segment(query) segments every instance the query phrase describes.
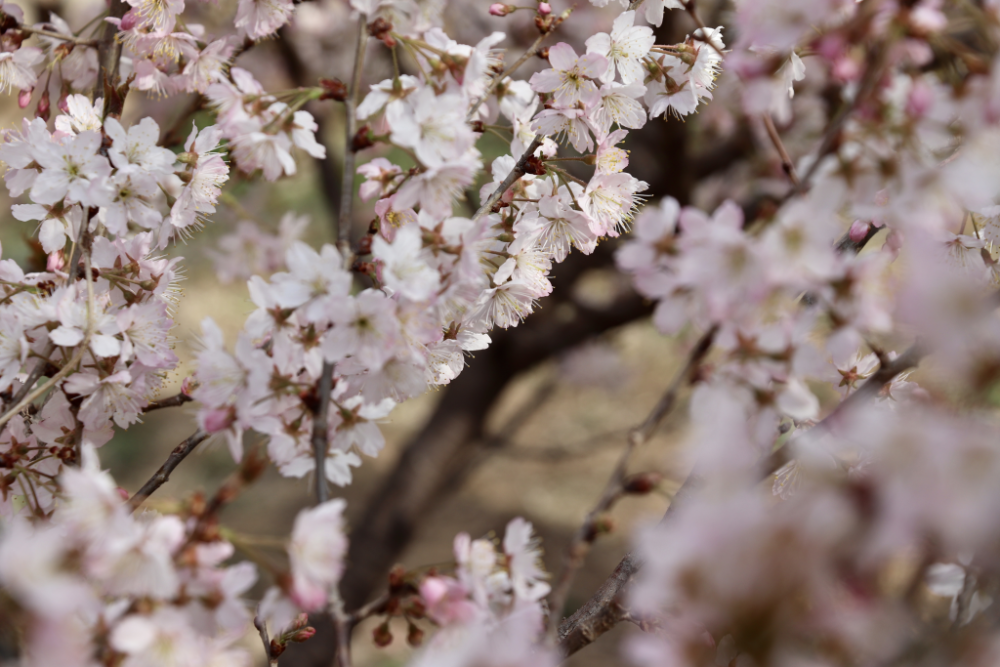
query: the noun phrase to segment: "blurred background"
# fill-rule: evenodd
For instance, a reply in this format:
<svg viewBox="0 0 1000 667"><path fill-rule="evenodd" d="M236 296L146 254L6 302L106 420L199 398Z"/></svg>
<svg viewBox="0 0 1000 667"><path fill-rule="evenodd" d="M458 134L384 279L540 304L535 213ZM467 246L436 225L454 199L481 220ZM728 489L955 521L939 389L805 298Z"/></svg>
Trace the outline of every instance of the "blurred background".
<svg viewBox="0 0 1000 667"><path fill-rule="evenodd" d="M350 487L333 491L347 499L352 545L343 587L349 609L381 593L389 567L399 562L409 569L450 562L454 534L502 537L505 524L516 515L529 519L543 539L546 569L558 572L567 543L599 496L632 428L644 419L671 380L698 332L671 339L659 335L648 321L650 308L614 269L614 241L606 241L590 258L575 254L554 271L555 294L542 301L540 310L514 331L495 331L493 347L468 358L468 369L451 385L399 406L382 427L388 444L378 459L367 459ZM281 217L290 212L310 218L303 239L316 245L331 239L332 212L339 197L343 141L342 108L328 102L311 104L329 159L315 162L299 153L299 174L274 185L233 172L226 201L206 229L165 254L184 257L186 277L174 320L179 369L166 378L160 397L176 394L196 352L201 319L211 315L232 341L252 308L244 281L220 282L208 252L247 219L264 231L277 234ZM778 159L759 127L745 119L724 84L715 102L687 121L657 119L629 137L630 172L650 184L649 197L671 196L709 208L725 197L736 198L752 215L785 187ZM356 31L344 0L299 3L293 24L282 30L281 38L253 46L235 64L251 71L271 91L316 84L318 77L348 78ZM632 526L659 519L689 467L679 453L685 410L683 402L632 460L631 472L658 471L666 477L659 492L619 502L613 510L614 532L600 538L576 580L567 605L567 615L590 596L628 550ZM225 510L223 520L243 549L238 556L281 563L282 543L298 510L312 503L310 479L283 479L272 469ZM191 406L151 412L139 425L119 434L101 450L102 461L124 488L133 493L196 427ZM520 55L536 37L529 11L502 18L488 16L488 0L453 0L444 16L446 33L470 45L497 29L507 33L508 63ZM235 466L223 442L208 441L186 460L148 505L167 509L196 490L211 494ZM187 135L184 119L196 96L156 99L133 92L125 103L125 125L147 115ZM30 21L59 15L76 29L104 9L101 0L19 1ZM568 41L581 53L585 37L608 28L619 8L607 13L582 2L549 42ZM4 256L32 269L45 260L32 239L36 229L8 216L0 232ZM370 623L355 632L356 666L395 665L406 660L405 625L387 650L373 647ZM216 36L231 25L235 1L188 2L188 23L201 23ZM319 636L287 653L281 664L309 667L330 664L330 643L321 626ZM575 666L617 664L616 644L629 628L623 625L570 660ZM371 39L364 82L373 84L391 75L389 52ZM656 43L680 42L693 27L684 15L669 12ZM796 131L808 135L810 115L823 122L814 97L801 96L800 122L785 142L794 149ZM509 151L500 140L486 133L478 146L488 161ZM13 127L23 113L11 97L4 98L3 127ZM725 17L711 1L698 4L708 25L724 25ZM371 203L357 202L353 227L363 231L372 217ZM376 148L358 154L358 165L385 154L406 166L406 157ZM468 194L467 213L477 206L478 183ZM525 77L544 63L535 58L517 75ZM256 638L248 638L248 649L261 656ZM570 5L557 0L551 4L556 14ZM262 573L258 595L272 582ZM205 125L211 116L201 111L196 120Z"/></svg>

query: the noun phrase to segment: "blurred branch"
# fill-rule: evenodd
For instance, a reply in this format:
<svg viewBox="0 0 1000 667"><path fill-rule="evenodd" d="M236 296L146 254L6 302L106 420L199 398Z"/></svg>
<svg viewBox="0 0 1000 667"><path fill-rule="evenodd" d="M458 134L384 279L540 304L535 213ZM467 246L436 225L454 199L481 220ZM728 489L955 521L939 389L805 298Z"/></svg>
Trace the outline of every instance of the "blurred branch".
<svg viewBox="0 0 1000 667"><path fill-rule="evenodd" d="M786 174L794 187L799 189L801 182L789 155L775 126L770 113L765 113L761 115L767 133L780 157L783 170Z"/></svg>
<svg viewBox="0 0 1000 667"><path fill-rule="evenodd" d="M128 501L131 511L134 511L159 488L168 481L171 473L198 445L210 436L200 429L191 436L174 448L166 460L157 471Z"/></svg>
<svg viewBox="0 0 1000 667"><path fill-rule="evenodd" d="M155 410L172 407L176 407L192 401L192 398L181 391L177 394L158 401L151 401L142 411L144 414Z"/></svg>
<svg viewBox="0 0 1000 667"><path fill-rule="evenodd" d="M266 623L260 616L259 607L254 617L253 622L254 626L257 630L263 645L265 654L269 667L275 667L278 663L278 659L274 655L271 646L271 641L268 635Z"/></svg>
<svg viewBox="0 0 1000 667"><path fill-rule="evenodd" d="M568 549L563 571L557 580L550 602L550 634L559 641L559 646L567 656L591 642L622 620L623 609L616 601L637 568L631 554L626 555L610 578L590 600L561 625L557 625L575 572L581 565L595 537L595 521L600 514L606 511L623 490L628 460L636 447L645 443L675 404L681 389L697 380L700 368L714 341L718 327L711 327L699 340L689 354L686 363L644 421L630 433L627 445L600 499L577 532ZM687 480L677 495L684 493L690 486ZM677 496L669 507L675 507Z"/></svg>
<svg viewBox="0 0 1000 667"><path fill-rule="evenodd" d="M352 207L354 198L355 164L354 138L357 132L356 110L359 96L368 36L367 17L363 13L358 16L358 26L357 45L349 93L345 101L345 140L342 175L341 198L337 223L338 228L333 232L343 255L346 259L350 254L352 230L353 226Z"/></svg>
<svg viewBox="0 0 1000 667"><path fill-rule="evenodd" d="M563 655L568 657L591 643L626 618L627 614L621 604L621 599L632 577L641 568L641 562L629 551L615 569L596 592L576 612L560 625L558 633L559 647ZM876 394L897 375L918 362L922 352L915 346L890 364L882 367L860 388L837 407L817 428L844 408L849 399L858 402ZM692 471L674 497L667 509L660 523L667 521L677 508L685 504L700 485L700 477L696 471ZM765 459L761 468L766 471L765 478L783 465L787 459L787 447L783 447ZM846 236L837 243L837 250L858 253L875 234L871 234L861 241L853 242ZM669 389L650 417L662 410L669 410L674 400ZM693 353L706 341L703 337ZM865 398L856 398L860 394Z"/></svg>
<svg viewBox="0 0 1000 667"><path fill-rule="evenodd" d="M329 443L328 436L328 418L332 386L333 364L324 360L319 381L317 404L313 417L313 430L311 438L315 464L315 491L317 505L326 502L328 498L328 490L325 471L325 466L328 454Z"/></svg>

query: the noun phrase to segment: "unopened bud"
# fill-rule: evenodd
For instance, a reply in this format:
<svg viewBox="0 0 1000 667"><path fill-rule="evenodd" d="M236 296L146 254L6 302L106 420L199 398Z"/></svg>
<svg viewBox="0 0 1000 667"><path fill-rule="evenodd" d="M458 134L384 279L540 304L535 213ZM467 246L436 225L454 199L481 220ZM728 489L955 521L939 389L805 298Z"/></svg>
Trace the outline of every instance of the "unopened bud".
<svg viewBox="0 0 1000 667"><path fill-rule="evenodd" d="M64 268L66 264L66 258L63 251L59 250L48 255L46 265L46 270L49 272L57 272Z"/></svg>
<svg viewBox="0 0 1000 667"><path fill-rule="evenodd" d="M125 31L129 31L135 28L140 18L134 8L124 14L119 25L120 30Z"/></svg>
<svg viewBox="0 0 1000 667"><path fill-rule="evenodd" d="M36 108L36 117L41 118L47 121L50 115L50 97L47 89L43 91L43 92Z"/></svg>
<svg viewBox="0 0 1000 667"><path fill-rule="evenodd" d="M550 14L552 10L550 4L546 2L540 2L538 6L537 10L540 15L546 16Z"/></svg>
<svg viewBox="0 0 1000 667"><path fill-rule="evenodd" d="M634 475L625 480L623 484L623 491L628 494L637 495L643 495L647 494L656 488L663 481L663 475L656 472L647 472Z"/></svg>
<svg viewBox="0 0 1000 667"><path fill-rule="evenodd" d="M313 637L316 632L315 628L308 626L295 631L288 637L288 641L293 642L303 642Z"/></svg>
<svg viewBox="0 0 1000 667"><path fill-rule="evenodd" d="M235 414L233 410L228 408L216 408L203 413L202 422L202 428L204 428L205 432L211 434L226 430L235 420Z"/></svg>
<svg viewBox="0 0 1000 667"><path fill-rule="evenodd" d="M852 223L848 234L851 241L858 243L865 239L868 233L870 226L870 222L859 220L857 220Z"/></svg>
<svg viewBox="0 0 1000 667"><path fill-rule="evenodd" d="M69 114L68 99L68 91L64 90L61 94L59 100L57 104L57 108L65 114Z"/></svg>
<svg viewBox="0 0 1000 667"><path fill-rule="evenodd" d="M424 632L414 624L410 623L408 627L407 642L410 646L416 648L421 646L424 638Z"/></svg>
<svg viewBox="0 0 1000 667"><path fill-rule="evenodd" d="M489 6L489 13L494 16L503 17L512 13L517 9L516 6L499 3L495 3Z"/></svg>
<svg viewBox="0 0 1000 667"><path fill-rule="evenodd" d="M376 627L373 633L373 639L376 645L383 648L390 645L393 641L393 637L389 627L388 620Z"/></svg>
<svg viewBox="0 0 1000 667"><path fill-rule="evenodd" d="M27 107L30 103L33 91L32 87L20 91L18 95L18 104L19 108L23 109Z"/></svg>
<svg viewBox="0 0 1000 667"><path fill-rule="evenodd" d="M324 91L319 100L325 100L330 99L338 101L344 101L347 99L348 91L347 85L338 79L321 78L319 81L320 86Z"/></svg>

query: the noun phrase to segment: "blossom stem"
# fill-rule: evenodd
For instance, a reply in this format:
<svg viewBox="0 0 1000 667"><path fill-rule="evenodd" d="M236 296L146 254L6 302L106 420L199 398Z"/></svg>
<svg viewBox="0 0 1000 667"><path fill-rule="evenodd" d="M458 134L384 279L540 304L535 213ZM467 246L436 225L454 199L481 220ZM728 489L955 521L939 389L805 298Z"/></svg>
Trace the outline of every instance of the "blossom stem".
<svg viewBox="0 0 1000 667"><path fill-rule="evenodd" d="M278 658L274 656L271 648L271 644L265 621L260 617L259 605L253 620L253 623L258 632L262 642L269 667L274 667L278 665Z"/></svg>
<svg viewBox="0 0 1000 667"><path fill-rule="evenodd" d="M171 453L157 471L128 501L128 505L133 512L160 487L168 481L173 470L202 442L210 436L199 428L197 431L173 449Z"/></svg>
<svg viewBox="0 0 1000 667"><path fill-rule="evenodd" d="M768 135L778 153L782 163L782 168L795 188L800 187L801 182L789 155L784 145L771 117L770 113L763 113L761 117Z"/></svg>
<svg viewBox="0 0 1000 667"><path fill-rule="evenodd" d="M358 37L353 70L349 94L345 100L346 122L345 142L343 162L341 199L337 225L335 232L337 245L345 259L349 261L351 229L351 222L355 175L354 171L355 157L352 143L357 131L357 119L356 112L368 37L366 21L366 15L361 14L358 19Z"/></svg>
<svg viewBox="0 0 1000 667"><path fill-rule="evenodd" d="M84 40L72 35L67 35L43 29L34 28L22 26L17 29L22 32L64 41L80 46L93 47L98 47L98 40Z"/></svg>

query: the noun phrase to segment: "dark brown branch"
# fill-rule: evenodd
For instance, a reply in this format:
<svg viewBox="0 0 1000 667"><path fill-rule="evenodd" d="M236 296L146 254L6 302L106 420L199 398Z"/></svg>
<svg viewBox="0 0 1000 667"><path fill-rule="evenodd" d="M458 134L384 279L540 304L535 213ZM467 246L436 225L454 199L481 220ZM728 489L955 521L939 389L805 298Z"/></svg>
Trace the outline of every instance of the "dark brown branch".
<svg viewBox="0 0 1000 667"><path fill-rule="evenodd" d="M318 391L318 402L315 410L311 442L314 454L315 466L315 491L317 504L325 502L328 498L328 489L325 472L325 466L328 454L328 418L331 392L332 388L333 364L325 361L322 368Z"/></svg>
<svg viewBox="0 0 1000 667"><path fill-rule="evenodd" d="M142 411L146 413L160 409L180 406L193 400L191 397L181 392L177 394L158 401L151 401Z"/></svg>
<svg viewBox="0 0 1000 667"><path fill-rule="evenodd" d="M105 90L117 88L122 43L117 38L117 27L104 21L103 29L97 45L98 51L98 74L93 93L93 97L95 100L103 96L105 100L104 117L107 114L111 100L105 94ZM108 18L122 18L130 6L123 0L111 0L108 12Z"/></svg>
<svg viewBox="0 0 1000 667"><path fill-rule="evenodd" d="M132 511L134 511L159 488L168 481L171 473L200 443L207 439L209 435L199 429L191 436L174 448L164 463L152 477L127 501Z"/></svg>

